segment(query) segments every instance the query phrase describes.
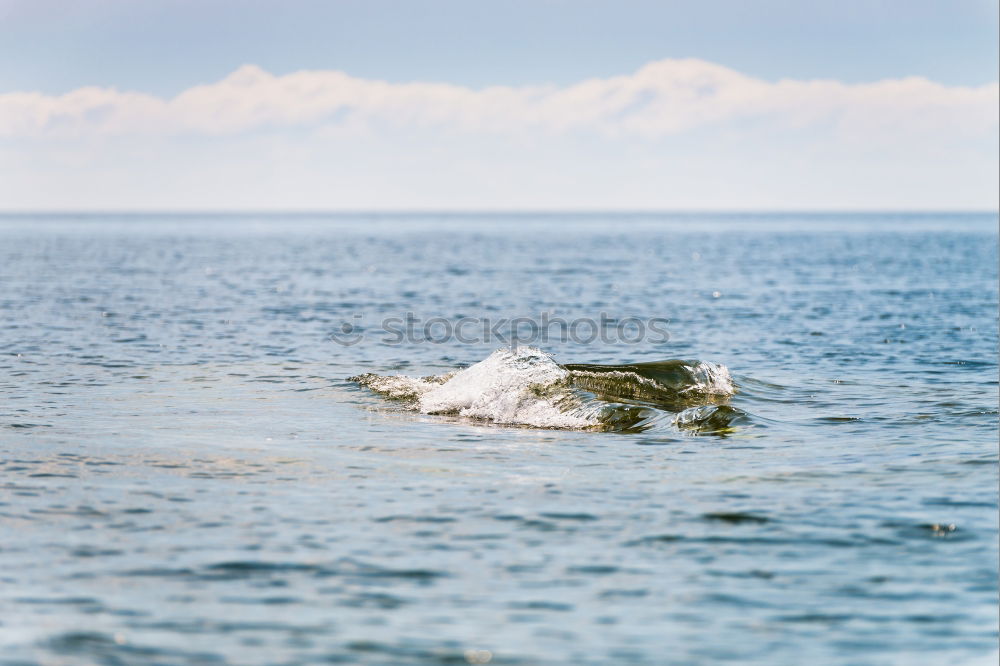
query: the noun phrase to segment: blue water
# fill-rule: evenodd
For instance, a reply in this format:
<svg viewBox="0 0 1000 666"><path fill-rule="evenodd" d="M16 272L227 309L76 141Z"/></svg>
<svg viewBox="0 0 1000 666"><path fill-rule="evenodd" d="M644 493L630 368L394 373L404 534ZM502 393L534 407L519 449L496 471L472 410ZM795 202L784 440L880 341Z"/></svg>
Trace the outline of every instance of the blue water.
<svg viewBox="0 0 1000 666"><path fill-rule="evenodd" d="M310 664L314 663L677 664L893 664L996 663L998 631L998 244L996 215L458 215L2 216L0 228L0 664ZM728 367L736 393L704 400L740 416L715 428L681 428L668 404L654 427L561 429L423 411L347 380L355 375L444 375L484 360L503 344L495 340L385 343L380 322L409 313L421 318L610 318L668 319L669 340L532 342L560 364L627 364L683 359ZM346 322L358 343L339 345Z"/></svg>

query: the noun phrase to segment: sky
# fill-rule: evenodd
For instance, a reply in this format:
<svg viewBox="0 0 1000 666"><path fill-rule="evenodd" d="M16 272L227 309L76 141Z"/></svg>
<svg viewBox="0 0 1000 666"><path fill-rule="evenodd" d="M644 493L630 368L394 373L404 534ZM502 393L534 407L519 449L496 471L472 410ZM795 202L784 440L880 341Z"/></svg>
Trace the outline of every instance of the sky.
<svg viewBox="0 0 1000 666"><path fill-rule="evenodd" d="M998 197L998 16L996 0L849 0L810 2L786 0L617 1L567 0L348 0L267 2L260 0L0 0L0 210L996 210Z"/></svg>

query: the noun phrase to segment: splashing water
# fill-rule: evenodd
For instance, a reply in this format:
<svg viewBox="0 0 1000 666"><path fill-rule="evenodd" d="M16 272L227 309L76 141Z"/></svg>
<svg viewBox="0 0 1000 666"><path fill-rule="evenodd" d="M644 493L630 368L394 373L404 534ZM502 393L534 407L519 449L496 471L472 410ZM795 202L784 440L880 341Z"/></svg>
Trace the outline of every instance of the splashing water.
<svg viewBox="0 0 1000 666"><path fill-rule="evenodd" d="M465 369L430 377L384 376L367 373L349 379L387 398L402 401L407 408L427 414L452 415L478 419L500 424L549 428L641 432L665 421L677 427L698 432L716 432L745 417L745 412L723 404L736 390L726 366L704 362L675 360L627 365L559 364L546 352L531 346L514 349L499 349L485 359Z"/></svg>

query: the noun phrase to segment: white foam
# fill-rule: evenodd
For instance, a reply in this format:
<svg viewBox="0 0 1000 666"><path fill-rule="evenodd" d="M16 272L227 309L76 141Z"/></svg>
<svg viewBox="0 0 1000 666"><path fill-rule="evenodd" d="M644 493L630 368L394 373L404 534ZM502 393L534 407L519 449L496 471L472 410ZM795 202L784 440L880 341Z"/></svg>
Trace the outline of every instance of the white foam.
<svg viewBox="0 0 1000 666"><path fill-rule="evenodd" d="M442 384L421 390L418 400L419 410L429 414L452 414L489 420L501 424L515 424L551 428L586 428L597 424L596 417L575 413L559 405L569 397L567 392L541 390L568 381L569 373L544 352L533 347L522 347L515 350L499 349L482 361L455 374Z"/></svg>
<svg viewBox="0 0 1000 666"><path fill-rule="evenodd" d="M695 383L684 392L714 395L729 396L735 394L735 386L728 368L724 365L700 361L691 367Z"/></svg>
<svg viewBox="0 0 1000 666"><path fill-rule="evenodd" d="M410 400L417 399L425 393L441 385L455 374L454 372L443 375L419 378L402 375L388 376L383 376L367 373L353 379L373 390L391 399L404 400Z"/></svg>

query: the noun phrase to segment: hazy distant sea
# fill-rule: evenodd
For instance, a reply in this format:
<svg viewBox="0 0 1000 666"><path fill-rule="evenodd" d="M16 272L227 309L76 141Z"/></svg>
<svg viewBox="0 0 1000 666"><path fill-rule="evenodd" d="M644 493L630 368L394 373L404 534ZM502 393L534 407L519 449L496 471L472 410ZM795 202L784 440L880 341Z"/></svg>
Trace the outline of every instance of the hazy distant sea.
<svg viewBox="0 0 1000 666"><path fill-rule="evenodd" d="M0 216L0 664L100 664L514 663L525 664L894 664L995 663L998 637L998 242L996 214L782 215L399 215ZM474 416L425 414L412 402L389 399L347 378L445 375L490 357L498 341L384 342L380 322L409 313L421 318L609 317L668 320L669 340L536 343L559 366L635 364L680 359L727 369L736 393L651 403L637 393L666 372L610 391L585 394L602 409L652 409L623 427L541 428L504 422L503 385ZM702 406L728 416L685 428L677 413ZM525 386L537 399L563 405L540 388ZM359 342L340 345L346 323Z"/></svg>

